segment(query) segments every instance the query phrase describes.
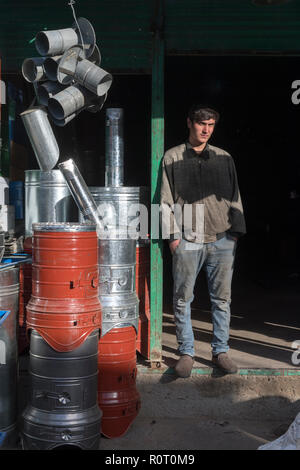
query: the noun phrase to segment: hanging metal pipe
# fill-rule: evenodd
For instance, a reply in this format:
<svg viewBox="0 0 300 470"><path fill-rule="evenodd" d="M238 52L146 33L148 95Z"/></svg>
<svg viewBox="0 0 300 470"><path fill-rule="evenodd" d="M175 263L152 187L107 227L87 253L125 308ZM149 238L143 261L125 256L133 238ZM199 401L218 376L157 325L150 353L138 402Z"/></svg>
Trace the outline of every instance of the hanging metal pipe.
<svg viewBox="0 0 300 470"><path fill-rule="evenodd" d="M123 186L124 182L124 148L123 125L123 119L124 113L122 108L106 108L106 146L105 157L106 161L105 170L105 186L109 186L116 187Z"/></svg>
<svg viewBox="0 0 300 470"><path fill-rule="evenodd" d="M5 232L3 230L1 224L0 227L0 264L5 250Z"/></svg>
<svg viewBox="0 0 300 470"><path fill-rule="evenodd" d="M40 169L44 171L50 171L56 164L59 157L59 148L48 118L45 108L41 106L33 107L20 114L39 165Z"/></svg>
<svg viewBox="0 0 300 470"><path fill-rule="evenodd" d="M45 60L44 65L45 72L49 80L55 81L57 80L57 76L58 66L62 55L58 55L58 56L51 57L47 57Z"/></svg>
<svg viewBox="0 0 300 470"><path fill-rule="evenodd" d="M17 440L17 366L18 362L17 345L17 320L19 292L19 266L10 266L8 262L7 267L0 270L0 448L14 447Z"/></svg>
<svg viewBox="0 0 300 470"><path fill-rule="evenodd" d="M63 86L56 82L50 81L40 84L37 88L37 92L38 98L40 105L47 106L48 106L49 99L51 98L58 93L63 90Z"/></svg>
<svg viewBox="0 0 300 470"><path fill-rule="evenodd" d="M78 207L82 213L85 220L89 220L96 224L98 229L102 227L98 214L97 206L78 168L72 158L68 160L63 162L58 165L59 168L65 178L68 185L71 193Z"/></svg>

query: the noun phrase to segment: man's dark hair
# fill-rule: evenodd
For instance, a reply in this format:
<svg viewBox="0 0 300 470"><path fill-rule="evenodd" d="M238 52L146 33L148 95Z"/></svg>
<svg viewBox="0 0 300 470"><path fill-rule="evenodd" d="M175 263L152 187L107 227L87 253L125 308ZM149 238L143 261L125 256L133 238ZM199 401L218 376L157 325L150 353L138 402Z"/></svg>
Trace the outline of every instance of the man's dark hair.
<svg viewBox="0 0 300 470"><path fill-rule="evenodd" d="M195 122L199 123L205 120L214 119L216 123L217 123L220 117L219 113L215 110L209 107L202 105L193 105L189 110L188 115L189 119L193 122Z"/></svg>

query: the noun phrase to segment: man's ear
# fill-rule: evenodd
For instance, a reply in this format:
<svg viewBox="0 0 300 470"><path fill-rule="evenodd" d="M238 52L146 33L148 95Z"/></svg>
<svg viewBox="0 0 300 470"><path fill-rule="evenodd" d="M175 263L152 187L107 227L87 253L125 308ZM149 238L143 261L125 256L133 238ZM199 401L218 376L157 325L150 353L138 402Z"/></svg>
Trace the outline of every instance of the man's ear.
<svg viewBox="0 0 300 470"><path fill-rule="evenodd" d="M192 126L192 122L188 116L187 121L187 127L190 129Z"/></svg>

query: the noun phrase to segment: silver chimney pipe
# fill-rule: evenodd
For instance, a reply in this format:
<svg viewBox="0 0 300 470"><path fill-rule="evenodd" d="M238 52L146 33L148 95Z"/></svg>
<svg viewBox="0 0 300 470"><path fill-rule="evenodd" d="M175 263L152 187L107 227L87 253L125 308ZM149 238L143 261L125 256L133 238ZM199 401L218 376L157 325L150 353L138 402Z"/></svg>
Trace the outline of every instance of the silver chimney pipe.
<svg viewBox="0 0 300 470"><path fill-rule="evenodd" d="M124 182L124 148L123 125L123 119L124 113L122 108L106 108L106 140L105 147L106 145L105 156L106 161L105 172L105 186L116 187L123 186Z"/></svg>
<svg viewBox="0 0 300 470"><path fill-rule="evenodd" d="M82 213L85 220L89 220L96 224L98 229L101 229L102 227L98 214L97 206L82 176L78 168L72 158L68 160L63 162L58 165L58 166L64 177L65 178L71 193L78 207Z"/></svg>

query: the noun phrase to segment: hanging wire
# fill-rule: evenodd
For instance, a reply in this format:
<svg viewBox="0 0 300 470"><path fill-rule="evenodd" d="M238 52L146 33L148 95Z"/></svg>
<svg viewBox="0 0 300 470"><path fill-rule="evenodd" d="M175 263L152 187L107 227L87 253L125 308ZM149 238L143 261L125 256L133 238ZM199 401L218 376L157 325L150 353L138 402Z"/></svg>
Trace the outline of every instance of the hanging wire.
<svg viewBox="0 0 300 470"><path fill-rule="evenodd" d="M84 58L86 58L84 46L83 39L82 35L81 30L78 23L77 18L74 7L75 3L76 3L75 0L70 0L68 3L68 4L71 8L73 13L73 16L79 32L81 40L81 42L83 49Z"/></svg>

